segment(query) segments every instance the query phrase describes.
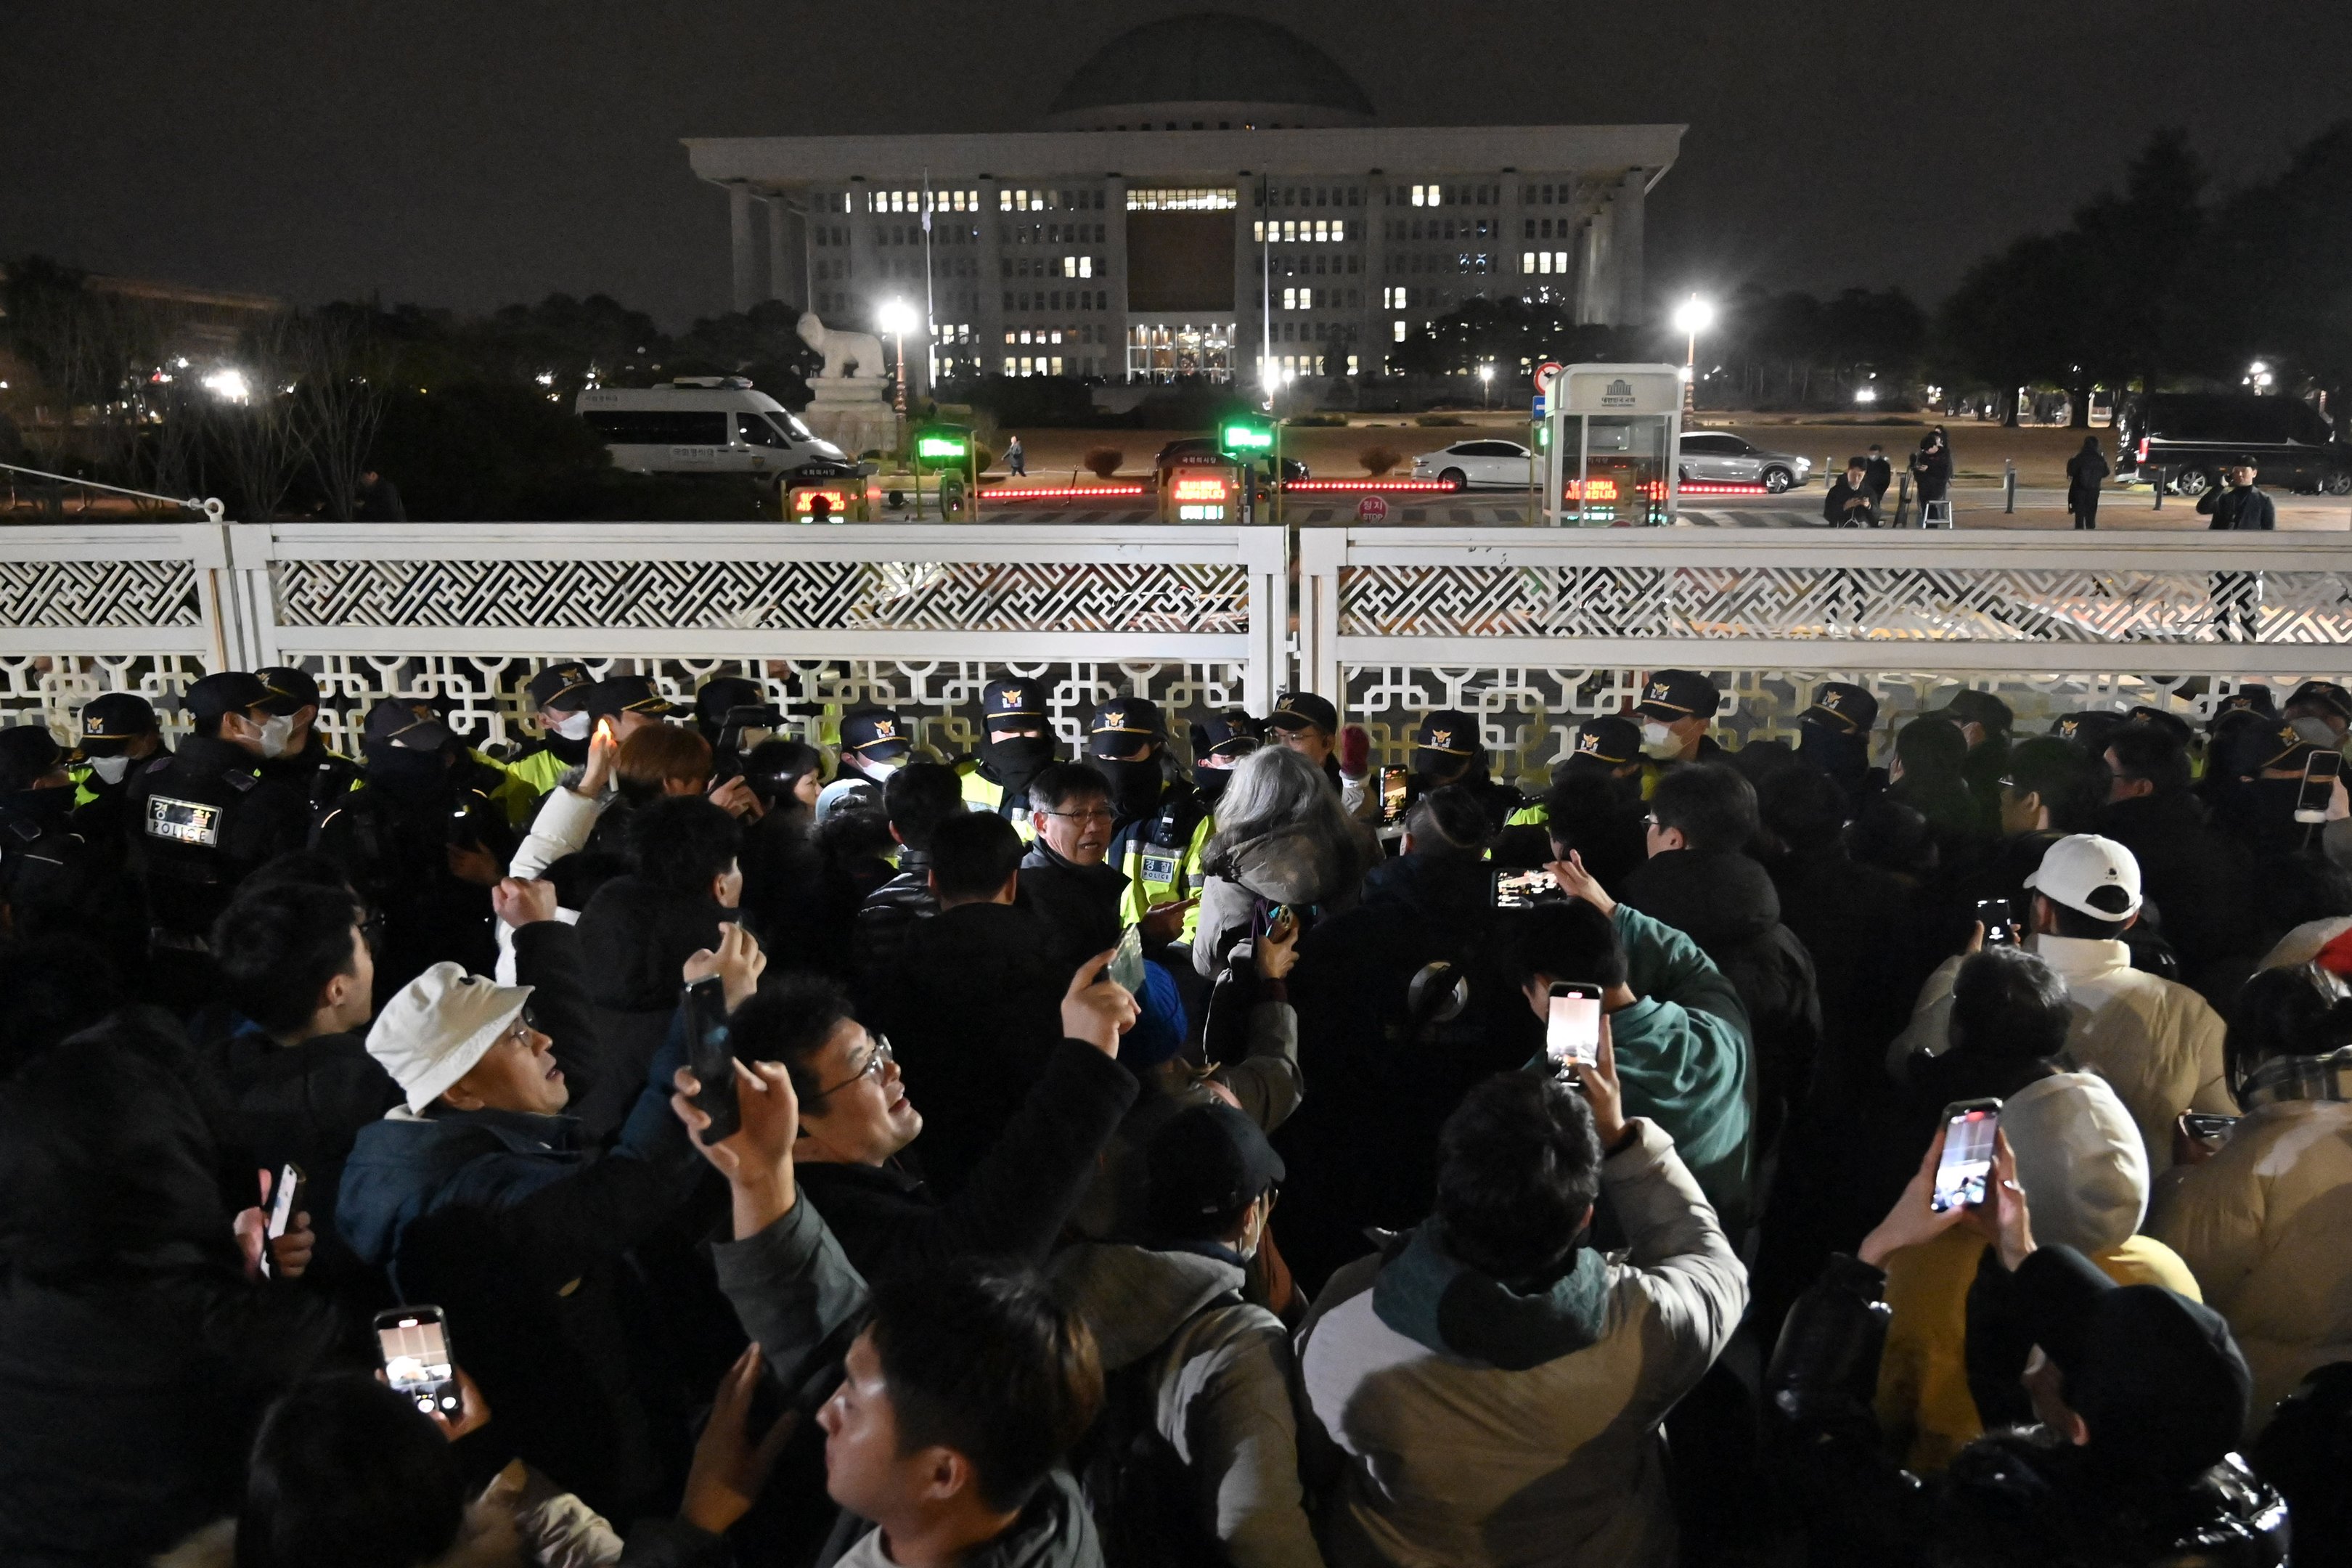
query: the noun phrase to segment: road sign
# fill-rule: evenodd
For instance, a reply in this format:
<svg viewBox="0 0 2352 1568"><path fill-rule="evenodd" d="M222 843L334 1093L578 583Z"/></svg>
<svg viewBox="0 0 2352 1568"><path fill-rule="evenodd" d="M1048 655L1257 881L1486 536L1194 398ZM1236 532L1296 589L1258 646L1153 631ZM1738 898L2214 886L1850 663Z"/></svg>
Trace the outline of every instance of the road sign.
<svg viewBox="0 0 2352 1568"><path fill-rule="evenodd" d="M1537 421L1546 417L1548 407L1548 396L1538 392L1532 400L1532 416Z"/></svg>
<svg viewBox="0 0 2352 1568"><path fill-rule="evenodd" d="M1244 416L1223 420L1220 431L1220 449L1228 456L1242 457L1272 451L1275 437L1271 424Z"/></svg>
<svg viewBox="0 0 2352 1568"><path fill-rule="evenodd" d="M1561 373L1564 367L1557 362L1546 362L1536 368L1533 378L1535 389L1539 395L1548 395L1555 380Z"/></svg>
<svg viewBox="0 0 2352 1568"><path fill-rule="evenodd" d="M934 429L919 433L916 452L919 460L927 463L964 463L969 454L968 437L964 431L952 429Z"/></svg>
<svg viewBox="0 0 2352 1568"><path fill-rule="evenodd" d="M1385 522L1389 515L1390 508L1388 501L1379 494L1368 494L1360 499L1356 512L1358 521L1369 523Z"/></svg>

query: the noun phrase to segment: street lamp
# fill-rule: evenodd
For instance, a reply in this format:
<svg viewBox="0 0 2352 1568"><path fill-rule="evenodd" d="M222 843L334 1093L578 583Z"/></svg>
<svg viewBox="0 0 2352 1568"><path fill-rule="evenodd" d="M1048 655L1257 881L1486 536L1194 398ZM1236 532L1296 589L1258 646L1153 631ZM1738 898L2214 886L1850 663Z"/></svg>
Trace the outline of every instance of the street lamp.
<svg viewBox="0 0 2352 1568"><path fill-rule="evenodd" d="M1695 385L1696 338L1702 331L1712 326L1716 319L1715 307L1694 293L1675 310L1673 326L1686 334L1686 361L1684 377L1685 412L1695 408Z"/></svg>
<svg viewBox="0 0 2352 1568"><path fill-rule="evenodd" d="M877 323L883 331L889 333L896 339L897 361L896 412L902 419L907 411L906 374L904 337L915 325L915 313L910 304L898 299L882 302L877 312Z"/></svg>
<svg viewBox="0 0 2352 1568"><path fill-rule="evenodd" d="M1476 374L1482 384L1482 411L1490 408L1491 384L1494 376L1494 367L1491 363L1479 364Z"/></svg>

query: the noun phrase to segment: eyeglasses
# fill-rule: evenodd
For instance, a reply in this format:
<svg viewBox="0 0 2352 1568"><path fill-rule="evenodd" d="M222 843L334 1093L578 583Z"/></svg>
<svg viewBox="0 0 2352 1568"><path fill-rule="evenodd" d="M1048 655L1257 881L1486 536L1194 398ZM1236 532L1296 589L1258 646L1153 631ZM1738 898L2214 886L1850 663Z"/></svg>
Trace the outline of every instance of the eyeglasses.
<svg viewBox="0 0 2352 1568"><path fill-rule="evenodd" d="M1116 820L1114 812L1106 806L1077 812L1048 811L1034 814L1081 822L1111 822Z"/></svg>
<svg viewBox="0 0 2352 1568"><path fill-rule="evenodd" d="M1660 826L1660 820L1654 813L1650 813L1644 815L1643 821L1645 826L1654 828Z"/></svg>
<svg viewBox="0 0 2352 1568"><path fill-rule="evenodd" d="M807 1097L809 1100L821 1100L869 1078L879 1079L886 1068L896 1063L895 1052L886 1037L874 1034L872 1049L864 1064L848 1078Z"/></svg>

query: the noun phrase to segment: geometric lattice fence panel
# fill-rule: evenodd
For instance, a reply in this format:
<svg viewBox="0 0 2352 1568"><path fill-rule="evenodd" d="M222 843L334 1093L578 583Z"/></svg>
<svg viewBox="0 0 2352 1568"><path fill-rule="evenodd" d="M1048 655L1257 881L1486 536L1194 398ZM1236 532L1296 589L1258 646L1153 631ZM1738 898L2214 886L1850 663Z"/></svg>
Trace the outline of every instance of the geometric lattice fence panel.
<svg viewBox="0 0 2352 1568"><path fill-rule="evenodd" d="M279 623L301 626L549 628L652 628L802 631L874 630L1239 633L1248 630L1247 571L1235 563L575 560L453 560L289 561L272 565Z"/></svg>
<svg viewBox="0 0 2352 1568"><path fill-rule="evenodd" d="M1795 638L2121 644L2233 641L2315 646L2352 644L2352 574L2311 571L2238 572L1904 566L1723 565L1506 566L1449 563L1350 564L1339 571L1339 634L1353 637L1520 637L1621 638Z"/></svg>
<svg viewBox="0 0 2352 1568"><path fill-rule="evenodd" d="M146 698L155 709L168 736L184 732L188 721L178 707L183 691L205 673L200 659L185 655L58 655L0 656L0 726L45 722L60 741L69 743L75 734L74 715L89 700L109 691L130 691Z"/></svg>
<svg viewBox="0 0 2352 1568"><path fill-rule="evenodd" d="M193 563L183 560L0 560L0 625L11 627L188 627L201 624L202 613Z"/></svg>

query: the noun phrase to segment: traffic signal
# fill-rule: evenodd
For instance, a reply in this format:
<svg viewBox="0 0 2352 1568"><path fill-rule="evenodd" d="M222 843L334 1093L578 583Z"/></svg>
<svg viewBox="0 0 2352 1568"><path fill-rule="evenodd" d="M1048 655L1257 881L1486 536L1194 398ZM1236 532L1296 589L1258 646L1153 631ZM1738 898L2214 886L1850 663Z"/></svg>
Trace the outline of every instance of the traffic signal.
<svg viewBox="0 0 2352 1568"><path fill-rule="evenodd" d="M967 460L971 450L969 431L959 427L942 426L923 430L917 435L916 456L919 463L940 465L961 465Z"/></svg>

